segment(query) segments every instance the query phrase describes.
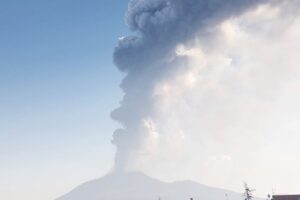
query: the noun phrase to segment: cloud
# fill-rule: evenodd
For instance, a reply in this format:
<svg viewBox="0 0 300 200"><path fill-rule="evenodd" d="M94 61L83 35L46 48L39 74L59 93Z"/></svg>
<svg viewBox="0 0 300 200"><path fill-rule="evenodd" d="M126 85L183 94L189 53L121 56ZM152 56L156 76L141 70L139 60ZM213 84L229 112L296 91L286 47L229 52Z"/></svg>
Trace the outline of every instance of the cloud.
<svg viewBox="0 0 300 200"><path fill-rule="evenodd" d="M198 33L214 26L223 21L244 11L248 10L262 2L257 0L246 1L238 0L232 0L228 1L218 0L203 1L195 0L153 0L149 1L141 0L132 0L129 4L126 20L130 28L138 33L137 36L121 37L114 53L114 61L119 69L127 74L121 85L125 95L120 107L112 113L112 118L120 122L125 127L115 132L113 141L117 146L116 164L117 168L124 168L131 158L138 150L147 136L142 126L144 119L152 119L154 112L154 105L156 98L152 94L157 82L165 79L175 73L180 65L185 65L186 59L182 56L177 56L174 50L177 45L186 43L190 40L195 39Z"/></svg>
<svg viewBox="0 0 300 200"><path fill-rule="evenodd" d="M120 70L125 72L126 76L121 85L125 95L120 107L111 114L113 118L121 123L122 128L115 132L113 142L117 145L116 169L142 170L154 176L168 180L192 178L206 184L238 190L242 181L247 180L262 194L266 193L274 187L282 188L281 192L296 192L298 182L289 177L299 177L298 169L300 165L298 144L300 140L298 123L300 118L299 95L299 62L300 20L298 12L299 1L257 1L219 0L201 1L197 0L149 1L137 0L130 3L126 21L137 36L124 37L120 39L114 55L115 62Z"/></svg>

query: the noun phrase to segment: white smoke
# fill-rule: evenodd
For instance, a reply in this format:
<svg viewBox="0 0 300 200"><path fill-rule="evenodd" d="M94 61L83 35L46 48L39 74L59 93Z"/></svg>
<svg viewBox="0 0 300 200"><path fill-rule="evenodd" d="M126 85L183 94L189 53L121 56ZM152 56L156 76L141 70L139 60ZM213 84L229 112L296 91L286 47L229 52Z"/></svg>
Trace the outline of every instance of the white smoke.
<svg viewBox="0 0 300 200"><path fill-rule="evenodd" d="M300 78L300 58L298 54L300 47L300 20L298 0L284 1L204 0L134 0L129 3L127 18L128 25L140 35L120 39L114 55L117 66L127 74L121 86L125 93L121 107L112 113L112 117L124 126L115 132L113 142L117 145L116 170L142 170L154 176L170 180L174 179L191 178L212 185L236 189L244 179L263 192L269 191L273 188L283 189L281 192L296 192L300 175L299 145L300 139Z"/></svg>

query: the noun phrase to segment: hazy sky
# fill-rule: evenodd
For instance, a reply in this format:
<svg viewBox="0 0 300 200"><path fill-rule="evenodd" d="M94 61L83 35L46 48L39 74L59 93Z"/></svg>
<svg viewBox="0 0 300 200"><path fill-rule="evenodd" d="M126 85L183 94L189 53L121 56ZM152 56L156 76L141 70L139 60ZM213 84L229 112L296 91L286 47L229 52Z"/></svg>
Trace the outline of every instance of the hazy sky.
<svg viewBox="0 0 300 200"><path fill-rule="evenodd" d="M116 170L133 169L141 170L153 176L167 180L190 179L209 185L240 191L243 180L256 187L256 194L264 196L273 190L277 193L297 193L299 188L300 164L299 134L300 106L299 56L300 28L299 0L283 1L277 0L255 1L234 0L230 1L216 0L132 0L127 15L127 21L131 28L139 32L138 36L124 37L120 38L114 57L120 70L129 72L123 82L122 87L126 94L120 108L113 112L113 118L124 124L123 129L115 131L114 140L118 147Z"/></svg>
<svg viewBox="0 0 300 200"><path fill-rule="evenodd" d="M119 88L119 84L122 76L112 64L112 54L117 38L127 32L124 20L124 14L127 7L127 2L123 0L92 0L87 2L82 0L55 0L51 1L41 0L11 0L7 1L1 0L0 5L0 149L0 199L13 200L50 200L66 192L75 186L90 179L98 177L109 170L112 165L114 149L110 142L112 133L117 126L110 118L110 112L117 106L122 94Z"/></svg>
<svg viewBox="0 0 300 200"><path fill-rule="evenodd" d="M204 1L191 9L184 3L193 1L177 1L173 4L162 0L134 1L128 16L130 27L137 30L142 38L121 36L130 34L123 20L128 1L94 0L89 1L69 0L45 1L41 0L15 1L6 2L0 1L0 183L0 199L13 200L51 200L81 183L101 176L112 168L116 148L111 143L112 137L119 148L120 168L137 169L164 180L192 179L205 184L240 191L243 181L249 181L250 185L256 188L259 195L265 195L274 188L278 192L297 192L300 173L299 145L300 95L299 67L300 25L299 0L287 1L270 0L271 4L262 4L254 9L243 1L237 0L234 7L220 1ZM110 112L118 107L123 94L119 87L123 76L112 63L113 49L117 44L119 38L119 45L115 57L119 68L130 73L122 84L126 95L120 110L115 111L113 117L125 125L125 129L112 136L113 132L119 125L110 119Z"/></svg>

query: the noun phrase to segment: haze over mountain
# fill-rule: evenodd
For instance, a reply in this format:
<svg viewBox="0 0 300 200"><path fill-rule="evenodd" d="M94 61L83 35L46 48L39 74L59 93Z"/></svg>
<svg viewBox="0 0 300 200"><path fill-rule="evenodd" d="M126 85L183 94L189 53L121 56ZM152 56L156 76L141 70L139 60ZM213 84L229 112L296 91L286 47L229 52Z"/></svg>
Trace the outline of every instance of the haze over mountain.
<svg viewBox="0 0 300 200"><path fill-rule="evenodd" d="M192 197L195 199L212 200L242 200L243 198L241 194L232 191L215 188L202 185L192 181L181 181L169 183L157 180L158 179L151 178L139 172L133 172L129 173L112 173L102 178L84 183L65 195L56 200L130 200L154 200L158 199L167 200L186 200Z"/></svg>
<svg viewBox="0 0 300 200"><path fill-rule="evenodd" d="M125 76L120 86L124 94L119 107L111 112L111 117L121 125L113 134L112 142L116 147L115 161L113 168L116 172L99 179L84 184L57 200L144 200L157 199L176 200L193 198L204 200L218 200L223 199L238 200L242 199L240 194L220 189L208 187L189 181L168 183L150 178L140 173L122 173L126 171L142 171L154 177L158 177L164 180L180 180L185 179L200 180L205 184L238 190L235 184L247 179L266 194L272 187L289 192L298 190L298 180L291 180L299 170L299 101L299 77L294 75L299 73L300 13L294 9L300 7L300 1L255 0L248 1L240 0L130 0L125 20L134 34L120 37L113 55L114 63ZM285 171L279 175L273 176L279 171Z"/></svg>

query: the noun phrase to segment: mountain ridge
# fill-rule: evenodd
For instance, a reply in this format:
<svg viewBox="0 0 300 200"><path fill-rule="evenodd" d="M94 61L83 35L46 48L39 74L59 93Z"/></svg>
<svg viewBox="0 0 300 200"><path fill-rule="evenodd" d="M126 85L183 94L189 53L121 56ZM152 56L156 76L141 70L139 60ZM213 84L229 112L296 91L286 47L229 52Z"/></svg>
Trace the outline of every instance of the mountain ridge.
<svg viewBox="0 0 300 200"><path fill-rule="evenodd" d="M140 172L133 172L129 173L112 173L100 178L89 181L78 186L68 193L56 199L57 200L153 200L157 199L168 200L187 200L193 197L195 200L199 199L204 200L243 200L242 195L238 193L229 190L221 189L200 184L193 181L187 180L172 182L165 182L148 176Z"/></svg>

